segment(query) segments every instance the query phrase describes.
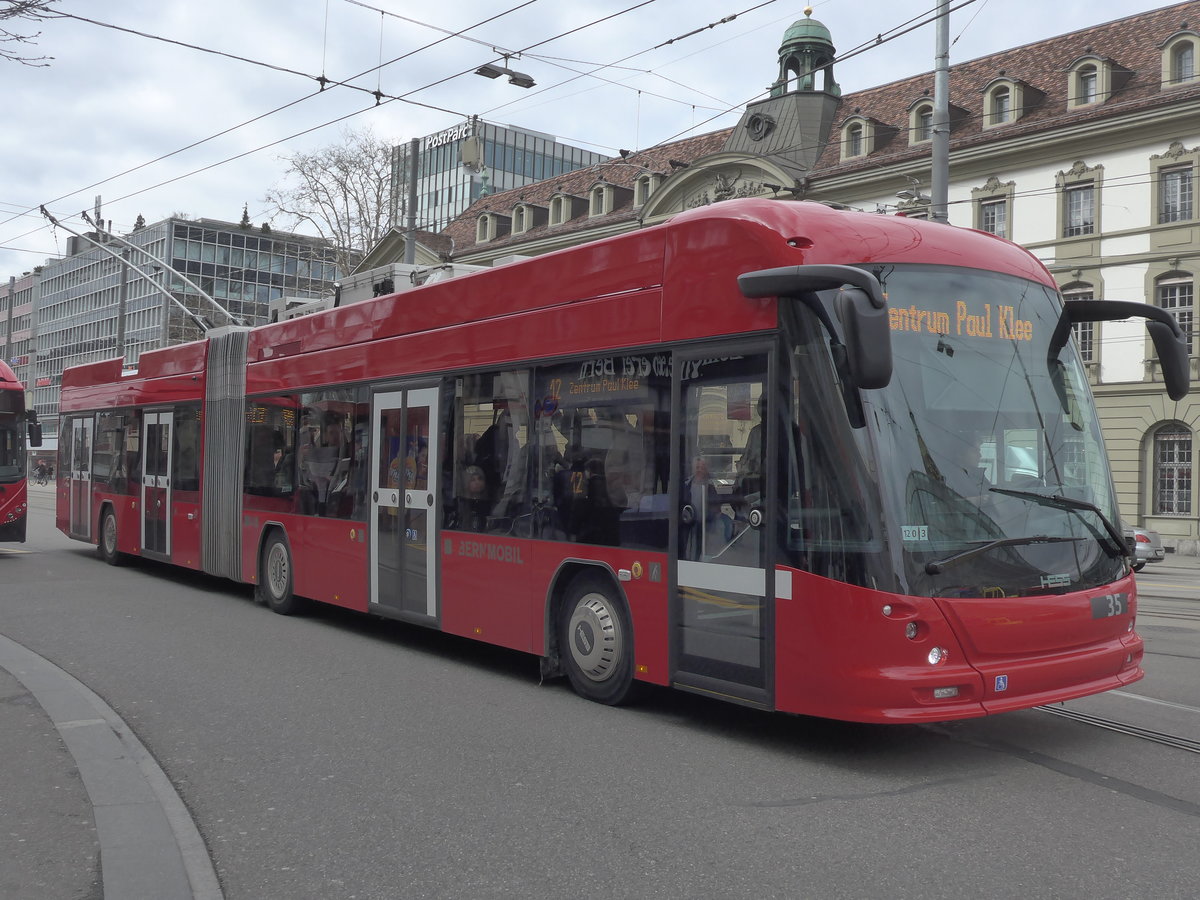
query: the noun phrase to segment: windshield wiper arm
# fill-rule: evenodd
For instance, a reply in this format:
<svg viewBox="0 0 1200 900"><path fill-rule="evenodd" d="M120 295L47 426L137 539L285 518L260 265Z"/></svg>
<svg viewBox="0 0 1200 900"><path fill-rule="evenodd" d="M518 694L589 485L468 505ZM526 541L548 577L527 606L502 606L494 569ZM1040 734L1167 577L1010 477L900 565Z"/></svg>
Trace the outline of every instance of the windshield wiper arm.
<svg viewBox="0 0 1200 900"><path fill-rule="evenodd" d="M939 575L946 569L958 563L991 550L999 547L1044 544L1085 540L1085 538L1038 535L1040 536L1005 538L988 541L946 558L928 562L925 566L926 573L930 575Z"/></svg>
<svg viewBox="0 0 1200 900"><path fill-rule="evenodd" d="M1099 518L1119 551L1111 556L1128 556L1128 546L1122 533L1098 506L1089 502L1065 496L1061 494L1049 495L1036 492L992 487L989 491L1030 500L1042 505L1073 511L1090 511Z"/></svg>

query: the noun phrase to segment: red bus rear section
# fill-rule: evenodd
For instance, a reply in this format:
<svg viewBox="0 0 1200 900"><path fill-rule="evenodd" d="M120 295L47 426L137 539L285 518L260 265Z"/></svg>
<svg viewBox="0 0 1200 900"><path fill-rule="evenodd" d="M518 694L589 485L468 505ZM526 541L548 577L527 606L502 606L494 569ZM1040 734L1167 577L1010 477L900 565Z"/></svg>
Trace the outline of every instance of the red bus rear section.
<svg viewBox="0 0 1200 900"><path fill-rule="evenodd" d="M205 340L143 354L133 369L114 359L71 369L63 374L56 524L114 564L139 556L255 585L259 600L285 615L320 601L535 654L545 675L565 675L581 695L606 704L624 702L637 682L671 686L765 709L868 722L917 722L979 716L1097 693L1142 678L1135 591L1093 404L1054 280L1028 252L990 236L905 218L857 214L808 203L743 199L687 212L660 226L259 328L214 330Z"/></svg>

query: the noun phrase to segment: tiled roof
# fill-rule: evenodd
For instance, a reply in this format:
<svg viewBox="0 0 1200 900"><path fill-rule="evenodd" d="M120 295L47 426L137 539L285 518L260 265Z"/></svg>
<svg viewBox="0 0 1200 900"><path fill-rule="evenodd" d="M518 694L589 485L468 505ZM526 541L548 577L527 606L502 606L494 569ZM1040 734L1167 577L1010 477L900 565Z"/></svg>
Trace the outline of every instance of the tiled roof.
<svg viewBox="0 0 1200 900"><path fill-rule="evenodd" d="M1200 95L1200 84L1162 89L1162 46L1174 33L1200 27L1200 0L1181 3L992 54L950 67L950 105L966 112L951 128L951 152L1073 124L1106 119ZM916 101L934 95L933 71L843 96L828 140L808 178L812 181L900 163L930 154L930 143L909 147L909 110ZM632 154L627 159L602 163L558 177L480 198L444 231L460 254L476 248L476 221L485 211L508 217L519 201L545 207L557 192L584 197L598 179L629 188L643 171L672 174L671 160L688 163L723 149L732 129L724 129ZM1083 56L1094 56L1132 74L1104 102L1078 108L1068 108L1071 66ZM1010 124L983 128L984 90L999 77L1028 84L1036 102ZM637 209L627 205L603 217L579 216L558 226L539 225L520 235L507 235L487 242L488 250L509 246L518 253L521 245L548 235L581 231L636 219ZM842 162L839 128L853 114L876 121L878 127L894 130L895 135L880 151Z"/></svg>
<svg viewBox="0 0 1200 900"><path fill-rule="evenodd" d="M731 129L725 129L629 154L628 159L619 159L576 170L553 178L482 197L451 223L442 233L453 240L456 253L468 251L475 246L476 220L487 211L508 217L518 203L525 202L537 206L548 207L553 196L560 193L586 198L589 190L596 182L601 181L631 189L637 178L646 173L671 174L670 160L687 163L722 149ZM635 218L636 210L628 204L608 214L598 217L581 216L556 226L540 225L520 235L499 237L488 242L489 249L511 244L518 245L548 233L559 234L598 227Z"/></svg>
<svg viewBox="0 0 1200 900"><path fill-rule="evenodd" d="M966 110L968 115L951 129L951 151L1080 122L1090 121L1174 102L1183 94L1194 95L1200 88L1193 86L1162 89L1161 45L1175 33L1200 25L1200 3L1194 0L1003 51L950 67L950 104ZM882 162L893 163L929 154L929 144L908 147L909 107L924 96L932 100L935 76L931 72L843 96L833 133L810 176L814 179L877 166ZM1125 85L1099 104L1069 109L1070 67L1083 56L1097 56L1132 72ZM1030 108L1019 110L1020 116L1010 124L984 129L983 122L984 89L999 76L1023 82L1044 95ZM840 125L855 113L899 129L895 138L880 153L841 162Z"/></svg>

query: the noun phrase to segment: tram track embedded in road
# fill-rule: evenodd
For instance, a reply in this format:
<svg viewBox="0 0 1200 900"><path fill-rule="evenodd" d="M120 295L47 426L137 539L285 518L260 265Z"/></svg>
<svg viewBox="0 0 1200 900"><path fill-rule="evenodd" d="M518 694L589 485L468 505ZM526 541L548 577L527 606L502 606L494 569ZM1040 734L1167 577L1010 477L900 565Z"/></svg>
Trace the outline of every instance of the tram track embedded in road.
<svg viewBox="0 0 1200 900"><path fill-rule="evenodd" d="M1093 715L1068 708L1043 706L1036 708L1041 711L1096 727L1194 753L1200 753L1200 740L1179 736L1144 728L1115 720Z"/></svg>

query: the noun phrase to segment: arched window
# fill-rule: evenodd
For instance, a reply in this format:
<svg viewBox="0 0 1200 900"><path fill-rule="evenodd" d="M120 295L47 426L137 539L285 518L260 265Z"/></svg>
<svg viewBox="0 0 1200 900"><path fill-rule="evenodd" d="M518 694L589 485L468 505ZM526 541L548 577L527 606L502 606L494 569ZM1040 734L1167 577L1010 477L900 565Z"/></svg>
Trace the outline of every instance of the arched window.
<svg viewBox="0 0 1200 900"><path fill-rule="evenodd" d="M914 111L914 142L932 141L933 131L933 105L923 105Z"/></svg>
<svg viewBox="0 0 1200 900"><path fill-rule="evenodd" d="M1177 34L1164 43L1162 53L1162 87L1167 88L1193 84L1197 79L1197 54L1200 49L1200 35L1189 30Z"/></svg>
<svg viewBox="0 0 1200 900"><path fill-rule="evenodd" d="M1189 42L1181 42L1172 49L1171 56L1171 83L1180 84L1191 81L1195 75L1195 51L1193 45Z"/></svg>
<svg viewBox="0 0 1200 900"><path fill-rule="evenodd" d="M1075 105L1087 105L1095 103L1098 98L1098 71L1095 65L1088 64L1081 67L1076 74L1076 82L1074 94Z"/></svg>
<svg viewBox="0 0 1200 900"><path fill-rule="evenodd" d="M862 156L863 150L863 128L861 123L854 123L847 128L846 137L846 146L847 156L852 157Z"/></svg>
<svg viewBox="0 0 1200 900"><path fill-rule="evenodd" d="M1152 515L1191 515L1192 474L1192 438L1190 430L1180 423L1170 423L1158 429L1153 438L1153 484Z"/></svg>
<svg viewBox="0 0 1200 900"><path fill-rule="evenodd" d="M1008 87L998 87L992 93L990 98L989 125L996 125L1003 124L1010 121L1012 113L1012 93Z"/></svg>

